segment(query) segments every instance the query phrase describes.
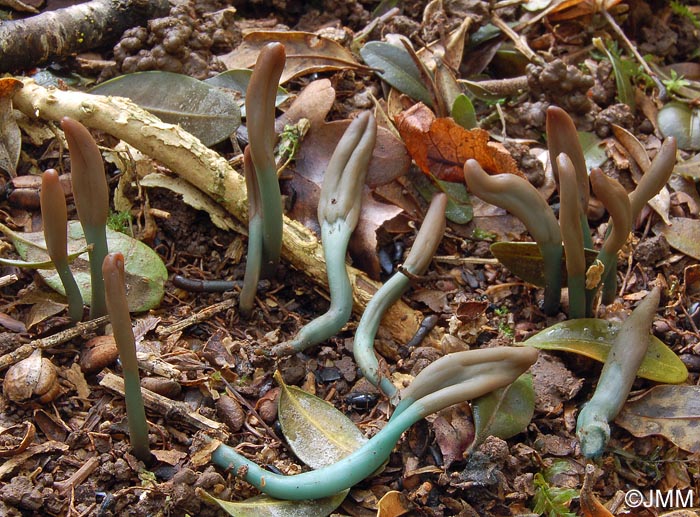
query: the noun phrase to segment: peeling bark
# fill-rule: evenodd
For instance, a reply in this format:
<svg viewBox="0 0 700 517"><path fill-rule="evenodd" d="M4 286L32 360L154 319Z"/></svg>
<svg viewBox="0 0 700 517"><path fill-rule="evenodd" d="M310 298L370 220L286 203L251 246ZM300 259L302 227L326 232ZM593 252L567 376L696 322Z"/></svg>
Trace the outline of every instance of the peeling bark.
<svg viewBox="0 0 700 517"><path fill-rule="evenodd" d="M233 169L223 157L205 146L195 137L175 125L167 124L125 98L93 95L75 91L63 91L52 88L43 88L30 79L23 79L24 85L13 98L14 106L28 116L57 121L67 115L88 127L104 131L126 142L157 161L214 199L236 218L245 223L247 219L247 196L244 177ZM328 289L326 269L321 244L312 232L300 223L284 216L282 256L295 268L301 271L324 289ZM397 342L404 343L410 340L417 330L423 315L400 300L387 311L381 325ZM380 285L355 268L347 267L353 289L354 311L360 315Z"/></svg>
<svg viewBox="0 0 700 517"><path fill-rule="evenodd" d="M126 29L146 23L150 18L164 16L169 12L169 2L165 0L94 0L54 11L48 11L30 18L0 22L0 72L27 69L44 63L51 59L89 50L115 42Z"/></svg>

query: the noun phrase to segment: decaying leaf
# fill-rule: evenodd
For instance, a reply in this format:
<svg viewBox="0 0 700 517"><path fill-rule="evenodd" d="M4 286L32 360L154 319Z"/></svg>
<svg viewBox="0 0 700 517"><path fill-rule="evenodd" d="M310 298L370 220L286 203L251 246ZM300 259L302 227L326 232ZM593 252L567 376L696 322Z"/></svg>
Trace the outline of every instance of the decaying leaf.
<svg viewBox="0 0 700 517"><path fill-rule="evenodd" d="M423 103L432 105L432 97L430 92L425 86L417 66L406 49L387 42L372 41L367 43L360 51L363 60L370 66L376 70L378 76L399 91Z"/></svg>
<svg viewBox="0 0 700 517"><path fill-rule="evenodd" d="M0 78L0 170L4 170L12 177L16 177L16 168L19 160L21 148L21 133L13 113L12 104L12 98L17 90L23 87L23 83L16 79L10 77Z"/></svg>
<svg viewBox="0 0 700 517"><path fill-rule="evenodd" d="M367 440L349 418L329 403L294 386L287 386L277 371L275 377L281 388L278 406L278 418L288 444L301 461L313 468L322 468L338 461L362 446Z"/></svg>
<svg viewBox="0 0 700 517"><path fill-rule="evenodd" d="M621 323L594 318L584 318L560 322L545 329L525 341L525 345L547 350L554 350L571 352L586 356L604 363L615 339L621 327ZM683 382L687 379L688 371L684 364L673 351L651 333L649 337L651 341L644 359L637 373L639 377L659 382L678 384Z"/></svg>
<svg viewBox="0 0 700 517"><path fill-rule="evenodd" d="M312 33L297 31L251 31L245 35L242 44L229 53L218 57L228 69L247 68L254 66L261 48L271 42L278 42L284 45L286 53L286 64L280 80L282 84L296 77L322 71L362 68L365 67L356 61L351 52L333 40Z"/></svg>
<svg viewBox="0 0 700 517"><path fill-rule="evenodd" d="M264 495L256 496L240 502L231 502L216 498L197 487L197 494L207 502L217 505L233 517L295 517L299 516L310 517L325 517L331 514L344 500L349 490L347 490L326 498L308 501L293 501L279 500Z"/></svg>
<svg viewBox="0 0 700 517"><path fill-rule="evenodd" d="M448 408L440 412L432 423L432 428L435 435L435 439L443 456L443 467L448 469L453 462L462 459L466 450L473 444L475 437L474 424L469 414L469 407L465 404Z"/></svg>
<svg viewBox="0 0 700 517"><path fill-rule="evenodd" d="M499 143L489 141L488 131L478 128L468 130L458 125L450 118L436 118L433 112L425 104L419 103L396 116L396 124L410 154L418 167L424 172L444 181L464 182L463 166L467 159L476 159L485 170L492 174L511 173L523 176L516 162L507 150Z"/></svg>
<svg viewBox="0 0 700 517"><path fill-rule="evenodd" d="M509 242L497 242L491 245L490 249L493 255L506 267L513 273L525 281L537 286L544 287L544 265L542 257L537 244L533 242ZM597 257L597 252L593 250L585 249L586 267L589 268L593 265ZM567 276L565 260L565 256L562 256L562 278L563 286L567 286Z"/></svg>
<svg viewBox="0 0 700 517"><path fill-rule="evenodd" d="M700 386L681 385L677 386L660 385L652 388L634 401L627 402L614 422L635 436L642 437L653 435L662 435L679 447L693 453L700 453L700 442L697 438L700 431Z"/></svg>
<svg viewBox="0 0 700 517"><path fill-rule="evenodd" d="M653 229L656 234L662 234L672 247L685 254L700 261L700 239L697 238L700 233L700 220L680 217L675 217L670 219L670 225L662 222L657 223Z"/></svg>

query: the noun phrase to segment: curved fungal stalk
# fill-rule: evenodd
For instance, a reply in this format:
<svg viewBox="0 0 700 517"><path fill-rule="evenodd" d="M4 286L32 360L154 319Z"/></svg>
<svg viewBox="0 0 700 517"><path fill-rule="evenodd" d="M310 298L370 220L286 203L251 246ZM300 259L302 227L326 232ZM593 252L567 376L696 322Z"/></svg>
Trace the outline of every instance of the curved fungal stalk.
<svg viewBox="0 0 700 517"><path fill-rule="evenodd" d="M602 203L610 215L612 229L606 238L597 258L603 266L603 274L607 280L607 274L613 274L612 271L616 270L617 258L617 253L627 241L632 227L632 213L629 199L627 193L620 183L604 174L598 167L591 171L590 177L591 185L596 196ZM597 285L592 285L588 282L587 288L593 290L597 289Z"/></svg>
<svg viewBox="0 0 700 517"><path fill-rule="evenodd" d="M258 180L250 152L250 146L246 146L244 153L244 173L248 196L248 250L244 280L239 299L239 309L246 318L252 311L262 268L263 238L263 207Z"/></svg>
<svg viewBox="0 0 700 517"><path fill-rule="evenodd" d="M380 376L379 363L374 352L374 340L382 318L389 306L396 302L409 286L411 278L399 270L374 294L363 314L357 328L354 339L353 352L356 362L365 377L375 386L379 386L386 395L391 398L396 395L397 389L388 378ZM447 196L442 192L433 197L431 204L403 267L411 275L422 275L427 268L444 234L445 226L445 211L447 203Z"/></svg>
<svg viewBox="0 0 700 517"><path fill-rule="evenodd" d="M92 248L89 252L91 286L90 317L92 319L106 314L105 288L101 268L108 251L106 232L106 226L109 210L109 192L101 153L90 132L80 123L65 116L60 122L68 144L71 161L71 176L74 201L86 241Z"/></svg>
<svg viewBox="0 0 700 517"><path fill-rule="evenodd" d="M262 212L263 241L262 260L262 275L269 276L273 272L280 259L282 243L283 214L282 201L274 156L274 146L277 139L274 126L275 120L275 101L277 89L286 59L284 45L275 42L265 45L261 50L252 73L246 94L246 120L250 145L250 153L258 179Z"/></svg>
<svg viewBox="0 0 700 517"><path fill-rule="evenodd" d="M586 267L582 229L580 216L581 212L580 199L577 189L576 173L572 162L567 154L561 153L555 159L559 172L560 194L560 203L559 222L563 241L567 275L567 280L569 299L569 317L573 319L586 317L587 306L586 301L585 281Z"/></svg>
<svg viewBox="0 0 700 517"><path fill-rule="evenodd" d="M272 353L278 355L287 355L298 352L323 341L336 334L349 320L352 309L352 289L346 267L346 253L350 237L359 219L362 197L366 174L376 140L376 122L371 112L364 112L351 122L338 144L329 162L324 177L318 207L318 218L321 226L323 250L327 269L331 302L327 312L311 321L299 330L296 336L291 340L276 346Z"/></svg>
<svg viewBox="0 0 700 517"><path fill-rule="evenodd" d="M361 447L343 459L327 467L291 476L278 475L265 470L230 447L222 444L217 447L212 456L212 462L222 468L229 469L263 492L274 498L292 500L317 499L330 496L354 485L372 474L385 462L404 431L422 418L451 405L479 397L511 383L533 363L537 356L537 351L529 347L515 348L513 364L503 368L500 363L487 362L474 377L466 378L457 371L452 383L446 380L439 391L427 393L394 415L384 428ZM482 359L486 356L474 353L488 350L478 350L450 354L432 364L440 363L451 370L449 364L474 364L474 360L462 358L476 355ZM414 380L425 386L432 382L422 380L431 373L421 372ZM421 388L413 394L425 392Z"/></svg>
<svg viewBox="0 0 700 517"><path fill-rule="evenodd" d="M590 197L590 187L584 153L579 140L576 128L571 118L565 110L555 106L550 106L546 113L546 132L550 161L555 179L561 184L560 168L556 158L563 152L569 157L575 172L576 190L578 194L580 211L578 215L582 232L584 247L592 248L593 244L586 213Z"/></svg>
<svg viewBox="0 0 700 517"><path fill-rule="evenodd" d="M676 162L676 156L677 146L675 137L667 137L663 142L659 151L652 162L650 167L641 178L634 191L629 194L629 198L633 220L637 218L645 204L658 193L668 181L670 177Z"/></svg>
<svg viewBox="0 0 700 517"><path fill-rule="evenodd" d="M530 234L537 243L544 262L545 290L543 310L549 315L557 314L561 295L561 272L562 246L561 233L556 217L546 201L532 185L524 179L512 174L500 174L492 176L486 173L476 160L468 159L464 167L465 180L470 191L487 202L505 209L522 221Z"/></svg>
<svg viewBox="0 0 700 517"><path fill-rule="evenodd" d="M650 327L660 299L660 289L656 287L643 300L624 322L614 342L606 360L593 396L580 412L577 421L577 435L580 441L582 453L587 457L596 457L602 454L610 438L610 430L609 423L617 416L624 405L650 342Z"/></svg>
<svg viewBox="0 0 700 517"><path fill-rule="evenodd" d="M102 268L104 276L107 295L107 306L115 340L123 368L125 396L127 416L130 439L135 456L148 465L152 458L150 450L148 435L148 427L140 384L135 341L131 325L124 278L124 256L120 253L111 253L105 257Z"/></svg>
<svg viewBox="0 0 700 517"><path fill-rule="evenodd" d="M49 169L42 174L42 182L40 196L40 201L46 246L49 256L54 264L65 291L69 306L68 311L72 322L79 322L83 316L83 301L81 293L69 266L67 246L67 212L65 196L58 174L54 169Z"/></svg>

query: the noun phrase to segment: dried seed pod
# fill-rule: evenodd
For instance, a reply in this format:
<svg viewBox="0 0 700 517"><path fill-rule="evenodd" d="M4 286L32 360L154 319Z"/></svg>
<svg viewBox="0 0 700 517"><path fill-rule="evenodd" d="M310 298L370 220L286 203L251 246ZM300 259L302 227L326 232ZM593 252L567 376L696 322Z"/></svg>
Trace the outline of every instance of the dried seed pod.
<svg viewBox="0 0 700 517"><path fill-rule="evenodd" d="M216 403L217 414L226 425L227 425L231 432L238 432L243 426L246 416L245 412L239 403L233 398L225 394L220 396Z"/></svg>
<svg viewBox="0 0 700 517"><path fill-rule="evenodd" d="M106 367L115 363L118 357L118 349L113 336L96 336L88 341L82 351L80 359L80 366L84 373L94 373L99 371Z"/></svg>
<svg viewBox="0 0 700 517"><path fill-rule="evenodd" d="M170 398L175 398L181 393L182 387L177 381L161 377L143 377L140 381L141 387L163 396Z"/></svg>
<svg viewBox="0 0 700 517"><path fill-rule="evenodd" d="M3 384L3 393L5 397L14 402L23 402L35 397L42 403L49 402L58 396L60 392L56 368L48 358L42 358L40 350L35 350L29 357L17 363L8 369Z"/></svg>

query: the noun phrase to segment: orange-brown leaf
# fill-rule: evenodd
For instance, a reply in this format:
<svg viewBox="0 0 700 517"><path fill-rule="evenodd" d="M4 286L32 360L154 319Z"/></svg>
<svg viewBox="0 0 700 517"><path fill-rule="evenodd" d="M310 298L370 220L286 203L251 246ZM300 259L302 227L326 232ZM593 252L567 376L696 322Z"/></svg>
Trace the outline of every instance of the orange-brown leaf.
<svg viewBox="0 0 700 517"><path fill-rule="evenodd" d="M436 118L432 111L422 103L418 103L395 117L399 132L404 141L411 156L420 169L425 173L443 181L464 182L463 166L467 159L476 159L484 169L491 174L512 173L523 176L511 154L499 143L489 141L488 132L479 128L468 130L460 126L451 118Z"/></svg>

